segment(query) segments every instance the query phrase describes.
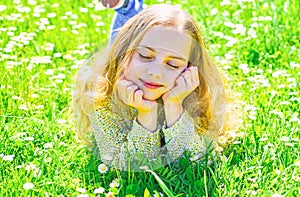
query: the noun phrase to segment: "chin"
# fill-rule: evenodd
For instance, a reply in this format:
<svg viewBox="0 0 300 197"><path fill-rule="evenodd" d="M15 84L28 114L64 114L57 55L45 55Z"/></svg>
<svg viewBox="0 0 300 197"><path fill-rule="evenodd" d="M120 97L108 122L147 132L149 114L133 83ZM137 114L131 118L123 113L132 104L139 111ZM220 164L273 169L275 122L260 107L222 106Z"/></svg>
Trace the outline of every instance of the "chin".
<svg viewBox="0 0 300 197"><path fill-rule="evenodd" d="M159 97L160 99L160 96L146 95L144 95L143 98L147 100L154 101L158 99Z"/></svg>

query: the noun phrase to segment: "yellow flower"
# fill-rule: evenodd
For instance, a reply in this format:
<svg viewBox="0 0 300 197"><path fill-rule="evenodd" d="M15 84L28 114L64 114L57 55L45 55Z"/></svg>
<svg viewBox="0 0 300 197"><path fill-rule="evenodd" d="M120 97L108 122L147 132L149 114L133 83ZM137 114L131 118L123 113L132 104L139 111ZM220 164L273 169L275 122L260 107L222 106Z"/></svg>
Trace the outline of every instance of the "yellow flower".
<svg viewBox="0 0 300 197"><path fill-rule="evenodd" d="M300 167L300 160L296 161L295 161L294 165L298 167Z"/></svg>
<svg viewBox="0 0 300 197"><path fill-rule="evenodd" d="M94 191L94 194L100 194L104 193L105 189L102 187L98 188L97 187Z"/></svg>
<svg viewBox="0 0 300 197"><path fill-rule="evenodd" d="M108 167L104 164L103 163L98 166L98 171L101 173L106 173L108 169Z"/></svg>
<svg viewBox="0 0 300 197"><path fill-rule="evenodd" d="M108 192L106 195L106 197L114 197L114 194L112 192Z"/></svg>
<svg viewBox="0 0 300 197"><path fill-rule="evenodd" d="M224 136L219 136L218 141L219 144L221 145L225 145L227 141L227 138Z"/></svg>
<svg viewBox="0 0 300 197"><path fill-rule="evenodd" d="M30 190L34 188L34 184L28 182L24 184L23 187L25 190Z"/></svg>
<svg viewBox="0 0 300 197"><path fill-rule="evenodd" d="M224 150L223 147L219 146L218 146L214 149L218 152L222 152Z"/></svg>

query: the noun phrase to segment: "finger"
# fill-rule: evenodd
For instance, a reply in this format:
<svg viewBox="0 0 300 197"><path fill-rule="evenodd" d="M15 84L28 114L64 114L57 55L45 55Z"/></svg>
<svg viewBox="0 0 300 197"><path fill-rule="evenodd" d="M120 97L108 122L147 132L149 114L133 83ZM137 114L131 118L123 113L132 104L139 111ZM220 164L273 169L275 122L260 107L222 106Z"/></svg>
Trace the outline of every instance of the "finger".
<svg viewBox="0 0 300 197"><path fill-rule="evenodd" d="M125 104L124 96L123 96L125 93L125 89L124 87L125 85L123 80L118 80L120 81L117 81L116 85L117 91L117 95Z"/></svg>
<svg viewBox="0 0 300 197"><path fill-rule="evenodd" d="M185 80L183 75L182 75L178 77L176 81L176 86L180 86L185 84Z"/></svg>
<svg viewBox="0 0 300 197"><path fill-rule="evenodd" d="M186 85L188 86L192 84L192 78L190 69L187 69L184 73L183 75L184 79Z"/></svg>
<svg viewBox="0 0 300 197"><path fill-rule="evenodd" d="M142 90L139 90L135 91L134 99L135 103L142 103L143 99L143 91Z"/></svg>
<svg viewBox="0 0 300 197"><path fill-rule="evenodd" d="M190 67L191 76L192 80L194 86L198 86L199 84L199 77L198 68L194 66L192 67Z"/></svg>
<svg viewBox="0 0 300 197"><path fill-rule="evenodd" d="M129 101L128 97L129 98L127 90L127 87L131 85L132 84L133 84L132 82L127 80L121 79L122 80L118 80L117 83L117 92L118 96L124 103L128 104L130 103L128 103Z"/></svg>
<svg viewBox="0 0 300 197"><path fill-rule="evenodd" d="M135 91L139 88L135 85L130 85L129 87L128 85L126 89L128 102L130 104L134 104L134 95Z"/></svg>

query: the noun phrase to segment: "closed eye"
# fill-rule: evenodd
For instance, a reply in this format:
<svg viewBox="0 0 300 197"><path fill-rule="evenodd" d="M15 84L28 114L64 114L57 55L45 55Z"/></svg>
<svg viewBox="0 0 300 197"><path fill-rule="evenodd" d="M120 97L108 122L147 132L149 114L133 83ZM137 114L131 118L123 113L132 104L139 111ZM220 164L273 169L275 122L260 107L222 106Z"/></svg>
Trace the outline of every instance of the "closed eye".
<svg viewBox="0 0 300 197"><path fill-rule="evenodd" d="M142 55L144 54L138 53L140 59L144 61L150 61L154 59L154 57L152 56Z"/></svg>
<svg viewBox="0 0 300 197"><path fill-rule="evenodd" d="M172 58L170 59L168 61L168 58L165 62L165 64L174 69L178 69L182 67L185 67L186 66L186 62L182 60Z"/></svg>
<svg viewBox="0 0 300 197"><path fill-rule="evenodd" d="M179 69L177 68L181 67L170 63L166 63L167 65L175 69Z"/></svg>

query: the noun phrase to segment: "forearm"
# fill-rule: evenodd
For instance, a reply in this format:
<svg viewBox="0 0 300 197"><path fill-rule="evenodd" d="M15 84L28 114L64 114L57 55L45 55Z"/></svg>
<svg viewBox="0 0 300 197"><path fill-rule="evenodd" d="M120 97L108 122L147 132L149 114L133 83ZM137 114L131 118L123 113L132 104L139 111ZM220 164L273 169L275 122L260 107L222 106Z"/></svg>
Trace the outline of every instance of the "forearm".
<svg viewBox="0 0 300 197"><path fill-rule="evenodd" d="M159 133L160 127L158 128L153 132L151 132L142 126L134 120L133 123L131 131L129 133L127 138L128 142L128 150L132 156L136 153L140 153L143 154L146 158L149 157L155 157L157 154L160 148L160 135Z"/></svg>
<svg viewBox="0 0 300 197"><path fill-rule="evenodd" d="M181 156L184 152L186 150L191 151L192 155L197 154L200 152L203 152L203 144L201 139L202 139L197 133L192 118L185 112L182 113L182 114L176 122L171 127L163 129L164 135L165 135L166 147L170 156L172 160L176 159Z"/></svg>
<svg viewBox="0 0 300 197"><path fill-rule="evenodd" d="M142 126L151 132L155 132L157 129L157 107L149 111L139 111L137 117L137 122Z"/></svg>
<svg viewBox="0 0 300 197"><path fill-rule="evenodd" d="M172 126L175 122L176 123L181 116L184 110L183 109L182 104L171 104L165 103L164 106L166 120L166 124L168 128Z"/></svg>

